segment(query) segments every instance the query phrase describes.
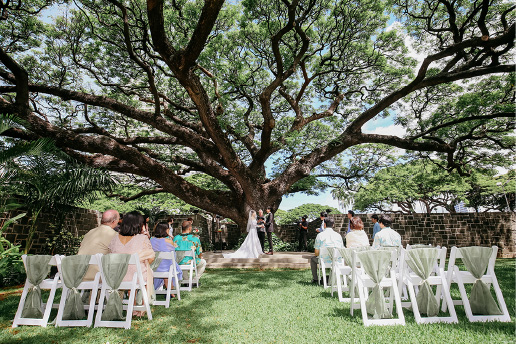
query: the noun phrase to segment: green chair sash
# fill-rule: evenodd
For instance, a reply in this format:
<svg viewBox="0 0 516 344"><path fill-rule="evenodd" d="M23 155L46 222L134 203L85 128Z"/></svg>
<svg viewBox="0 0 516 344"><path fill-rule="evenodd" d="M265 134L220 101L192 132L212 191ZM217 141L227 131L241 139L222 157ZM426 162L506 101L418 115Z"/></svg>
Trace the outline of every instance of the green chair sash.
<svg viewBox="0 0 516 344"><path fill-rule="evenodd" d="M492 252L492 248L488 247L483 247L475 246L471 247L459 248L466 269L477 279L472 288L469 301L471 308L473 314L480 315L500 315L502 314L491 293L488 285L481 280L487 269Z"/></svg>
<svg viewBox="0 0 516 344"><path fill-rule="evenodd" d="M123 306L122 299L118 291L118 289L124 278L127 272L129 263L131 256L130 254L108 254L102 256L102 264L105 280L111 289L108 289L107 302L101 318L103 321L120 320L124 320L123 313Z"/></svg>
<svg viewBox="0 0 516 344"><path fill-rule="evenodd" d="M89 263L92 255L76 255L74 256L64 257L61 264L62 276L65 286L70 289L66 299L63 314L63 320L81 320L85 318L86 314L85 315L84 305L80 293L76 288L80 285L89 267Z"/></svg>
<svg viewBox="0 0 516 344"><path fill-rule="evenodd" d="M434 296L432 289L427 280L431 274L439 256L439 249L425 247L427 248L417 248L406 251L409 258L407 263L414 273L423 280L423 283L416 298L417 303L420 313L426 314L430 317L437 316L439 312L439 304Z"/></svg>
<svg viewBox="0 0 516 344"><path fill-rule="evenodd" d="M429 248L436 248L430 245L420 244L413 244L415 245L411 245L410 248L412 249Z"/></svg>
<svg viewBox="0 0 516 344"><path fill-rule="evenodd" d="M41 290L39 286L48 274L49 274L51 266L49 264L53 256L47 255L36 255L32 256L27 256L25 261L26 265L26 272L28 281L33 285L28 291L23 308L21 318L31 318L42 319L43 317L41 293Z"/></svg>
<svg viewBox="0 0 516 344"><path fill-rule="evenodd" d="M158 257L160 253L161 252L155 252L155 257L154 261L150 264L150 268L154 271L158 268L161 263L163 259Z"/></svg>
<svg viewBox="0 0 516 344"><path fill-rule="evenodd" d="M389 318L393 317L389 309L388 309L382 289L379 284L388 271L391 260L391 250L371 250L367 251L357 252L357 256L360 261L365 272L375 284L372 291L367 300L366 305L367 313L372 315L374 319Z"/></svg>

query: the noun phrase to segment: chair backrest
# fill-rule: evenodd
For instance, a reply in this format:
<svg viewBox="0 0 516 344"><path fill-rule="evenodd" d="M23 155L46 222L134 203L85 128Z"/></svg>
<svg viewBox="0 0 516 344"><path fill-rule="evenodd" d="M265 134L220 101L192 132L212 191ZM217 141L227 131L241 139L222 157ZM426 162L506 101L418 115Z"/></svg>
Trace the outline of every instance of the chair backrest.
<svg viewBox="0 0 516 344"><path fill-rule="evenodd" d="M188 257L192 257L188 264L180 264L183 265L189 265L194 264L192 265L196 266L196 260L195 249L193 248L189 250L176 250L177 261L180 262L181 262L183 258Z"/></svg>
<svg viewBox="0 0 516 344"><path fill-rule="evenodd" d="M412 244L407 244L405 249L407 250L419 248L431 248L433 247L432 244L416 244L410 245Z"/></svg>
<svg viewBox="0 0 516 344"><path fill-rule="evenodd" d="M448 271L450 271L450 268L454 266L457 259L462 259L463 257L461 253L460 249L455 246L451 248L450 257L448 267ZM489 273L494 273L494 268L496 261L497 254L498 248L497 246L493 246L491 247L492 251L488 264L487 271Z"/></svg>

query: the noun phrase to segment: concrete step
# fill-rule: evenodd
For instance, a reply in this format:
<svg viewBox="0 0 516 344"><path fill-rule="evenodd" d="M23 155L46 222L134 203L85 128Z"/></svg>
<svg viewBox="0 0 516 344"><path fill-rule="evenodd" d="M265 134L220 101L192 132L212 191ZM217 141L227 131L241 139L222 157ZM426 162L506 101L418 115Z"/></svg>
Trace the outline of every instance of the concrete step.
<svg viewBox="0 0 516 344"><path fill-rule="evenodd" d="M255 259L247 258L242 259L238 258L224 258L222 253L207 252L203 252L203 256L207 263L207 268L257 268L261 269L274 268L283 268L304 269L310 267L310 260L313 255L312 253L302 252L275 252L274 255L262 255L258 258ZM234 251L225 251L223 253L230 253Z"/></svg>

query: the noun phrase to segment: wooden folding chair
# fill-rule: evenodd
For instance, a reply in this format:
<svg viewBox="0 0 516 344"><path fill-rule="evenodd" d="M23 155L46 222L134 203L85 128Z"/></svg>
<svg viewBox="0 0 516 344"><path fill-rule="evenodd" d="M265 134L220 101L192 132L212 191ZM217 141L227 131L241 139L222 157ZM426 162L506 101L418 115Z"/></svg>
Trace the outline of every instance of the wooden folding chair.
<svg viewBox="0 0 516 344"><path fill-rule="evenodd" d="M363 322L365 326L376 325L405 325L405 321L402 309L401 301L397 286L395 270L398 258L396 250L370 250L359 252L353 252L352 259L352 275L350 288L350 312L353 316L353 309L361 307ZM355 285L358 289L359 305L355 304ZM387 302L384 298L384 289L389 289L389 298ZM395 304L396 308L397 318L392 318L392 313ZM373 314L373 318L369 318L368 313ZM373 290L369 296L369 289ZM360 263L361 269L357 268Z"/></svg>
<svg viewBox="0 0 516 344"><path fill-rule="evenodd" d="M94 327L116 327L128 329L131 328L132 314L133 310L146 311L148 320L152 320L150 305L145 286L138 254L134 253L127 259L127 266L134 265L136 269L130 281L122 281L118 287L111 282L112 280L108 274L109 273L106 269L111 263L112 257L108 257L114 255L125 256L129 255L119 254L97 255L98 259L102 282L101 295L100 293L99 304L95 321ZM109 305L109 299L116 293L123 290L128 290L129 296L128 300L122 300L123 304L122 309L126 311L125 319L113 320L103 320L102 316L106 309L107 303L105 306L103 302L107 299ZM135 298L138 291L142 293L143 305L139 306L134 304ZM123 271L122 279L127 270L127 268ZM152 284L152 281L147 282Z"/></svg>
<svg viewBox="0 0 516 344"><path fill-rule="evenodd" d="M27 275L27 277L15 317L13 321L12 328L17 327L20 325L32 325L46 327L49 319L52 308L58 306L53 304L56 291L62 285L59 272L57 272L53 278L46 278L50 271L51 266L57 265L55 256L36 255L32 256L23 255L22 258ZM41 290L51 290L47 302L43 304L41 298Z"/></svg>
<svg viewBox="0 0 516 344"><path fill-rule="evenodd" d="M197 266L196 261L195 249L189 250L176 250L177 259L180 263L184 257L193 257L190 259L188 264L181 264L179 265L183 273L183 278L181 284L188 284L185 286L181 286L180 290L188 291L192 291L192 288L194 284L198 287L199 285L199 280L197 272ZM188 274L188 280L185 280L185 272L189 273Z"/></svg>
<svg viewBox="0 0 516 344"><path fill-rule="evenodd" d="M71 280L78 276L68 276L66 269L63 269L63 263L78 256L72 256L68 257L62 256L56 256L58 270L60 273L63 281L62 292L55 325L56 327L77 326L92 327L95 308L95 304L100 283L100 270L96 273L92 281L82 281L76 285L71 285ZM83 309L87 311L87 319L62 319L65 312L66 303L72 301L67 301L69 296L72 293L78 293L71 297L81 297L85 290L90 290L90 299L89 304L83 304ZM84 270L83 278L88 268L91 265L99 266L98 256L92 254L87 262L87 267L78 266L77 269ZM67 285L71 286L71 290Z"/></svg>
<svg viewBox="0 0 516 344"><path fill-rule="evenodd" d="M160 272L154 271L153 275L154 279L167 279L167 283L164 290L156 290L155 293L157 295L165 295L165 301L154 300L153 305L163 305L169 309L172 290L172 281L174 284L174 292L178 300L180 300L180 286L176 266L175 252L158 252L157 259L168 260L172 260L170 267L168 271Z"/></svg>
<svg viewBox="0 0 516 344"><path fill-rule="evenodd" d="M410 302L402 302L402 307L407 308L412 308L415 319L418 324L443 322L448 323L458 323L456 312L454 307L450 307L449 316L438 316L441 298L450 303L451 299L449 286L444 271L447 248L427 247L421 249L402 250L399 281L398 288L402 291L402 286L407 288L410 298ZM422 318L420 310L429 316ZM432 290L433 285L437 286L435 295Z"/></svg>
<svg viewBox="0 0 516 344"><path fill-rule="evenodd" d="M454 283L458 285L461 297L461 300L453 300L453 305L463 305L466 314L470 322L481 322L492 321L511 322L510 316L494 271L498 247L493 245L491 248L487 247L468 247L462 248L452 247L448 266L447 281L450 286ZM484 296L485 304L480 304L476 302L472 305L470 301L476 301L473 294ZM466 267L468 271L461 271L456 264L456 259L461 259ZM469 299L464 284L474 284ZM498 302L498 306L491 294L491 284L494 290ZM443 312L447 309L448 305L444 299L442 307ZM481 314L483 313L492 313L490 314Z"/></svg>

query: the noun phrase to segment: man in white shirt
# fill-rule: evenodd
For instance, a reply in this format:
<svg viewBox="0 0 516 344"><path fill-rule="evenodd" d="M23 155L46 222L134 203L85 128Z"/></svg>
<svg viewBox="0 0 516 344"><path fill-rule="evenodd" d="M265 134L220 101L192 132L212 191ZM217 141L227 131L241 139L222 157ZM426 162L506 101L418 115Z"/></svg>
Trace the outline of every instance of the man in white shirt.
<svg viewBox="0 0 516 344"><path fill-rule="evenodd" d="M323 232L319 233L316 238L314 247L315 249L315 256L311 258L310 264L313 278L312 283L317 283L319 279L318 276L318 266L319 254L327 265L327 266L331 266L331 261L330 257L328 253L328 249L331 248L331 249L335 247L340 248L344 248L343 241L341 235L333 230L334 220L330 217L325 217L324 222L325 228Z"/></svg>
<svg viewBox="0 0 516 344"><path fill-rule="evenodd" d="M378 249L383 246L401 246L401 237L399 233L390 228L392 221L391 217L387 215L381 215L378 221L381 229L382 230L375 235L372 247L374 249Z"/></svg>

